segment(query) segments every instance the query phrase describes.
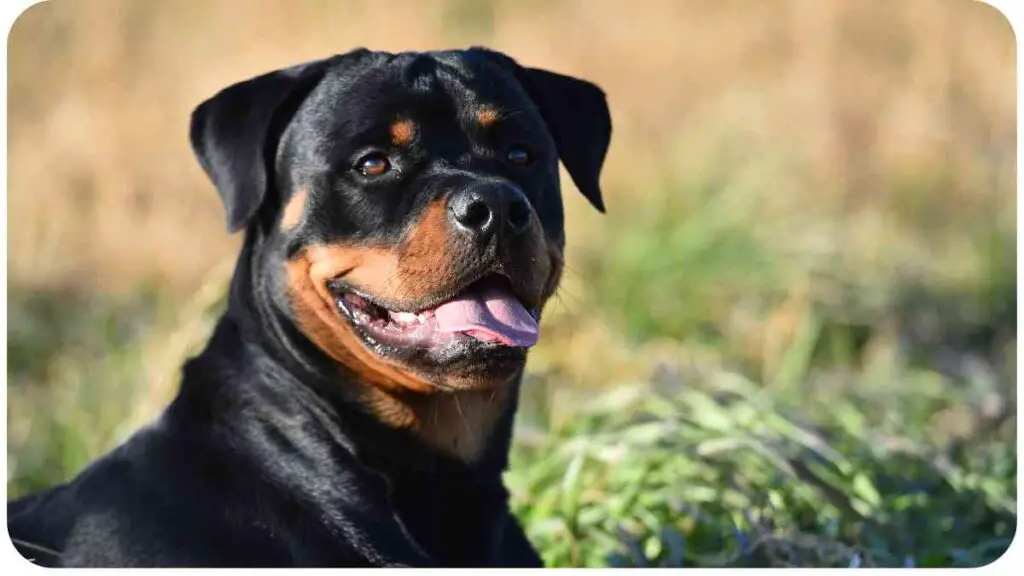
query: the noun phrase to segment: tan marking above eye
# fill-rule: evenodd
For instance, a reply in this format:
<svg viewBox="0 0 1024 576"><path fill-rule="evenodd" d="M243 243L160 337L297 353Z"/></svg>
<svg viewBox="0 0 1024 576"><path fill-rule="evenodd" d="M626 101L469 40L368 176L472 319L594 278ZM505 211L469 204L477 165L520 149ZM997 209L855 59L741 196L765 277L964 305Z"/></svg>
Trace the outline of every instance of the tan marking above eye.
<svg viewBox="0 0 1024 576"><path fill-rule="evenodd" d="M477 120L480 126L485 127L489 127L499 120L501 116L500 110L492 106L486 106L477 111Z"/></svg>
<svg viewBox="0 0 1024 576"><path fill-rule="evenodd" d="M406 119L395 121L390 127L390 132L393 145L398 146L406 146L411 143L415 136L416 126L412 120Z"/></svg>

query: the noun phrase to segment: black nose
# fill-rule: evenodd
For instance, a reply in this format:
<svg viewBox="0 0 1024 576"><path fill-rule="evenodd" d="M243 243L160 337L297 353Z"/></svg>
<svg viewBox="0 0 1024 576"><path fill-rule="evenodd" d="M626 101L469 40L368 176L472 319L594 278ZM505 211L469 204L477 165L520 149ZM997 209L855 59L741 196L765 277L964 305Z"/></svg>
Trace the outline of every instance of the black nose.
<svg viewBox="0 0 1024 576"><path fill-rule="evenodd" d="M505 184L489 184L469 188L452 194L449 200L449 215L458 228L482 241L488 240L497 233L519 235L527 230L531 222L532 215L527 199L517 187Z"/></svg>

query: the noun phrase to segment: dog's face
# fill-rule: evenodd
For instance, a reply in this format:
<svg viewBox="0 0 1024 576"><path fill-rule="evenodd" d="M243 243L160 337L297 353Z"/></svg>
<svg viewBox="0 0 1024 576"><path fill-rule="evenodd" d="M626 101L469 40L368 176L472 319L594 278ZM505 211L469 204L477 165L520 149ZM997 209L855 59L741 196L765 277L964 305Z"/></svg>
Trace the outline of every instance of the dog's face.
<svg viewBox="0 0 1024 576"><path fill-rule="evenodd" d="M476 389L501 385L523 367L527 349L537 341L540 312L557 287L562 268L563 217L558 170L560 158L579 188L598 209L603 209L597 178L610 140L610 120L603 93L591 83L546 71L524 68L501 54L482 49L464 51L390 54L362 50L258 77L228 88L201 105L193 115L191 138L196 153L224 200L231 230L247 227L264 238L258 255L268 291L277 306L314 345L363 382L424 392Z"/></svg>

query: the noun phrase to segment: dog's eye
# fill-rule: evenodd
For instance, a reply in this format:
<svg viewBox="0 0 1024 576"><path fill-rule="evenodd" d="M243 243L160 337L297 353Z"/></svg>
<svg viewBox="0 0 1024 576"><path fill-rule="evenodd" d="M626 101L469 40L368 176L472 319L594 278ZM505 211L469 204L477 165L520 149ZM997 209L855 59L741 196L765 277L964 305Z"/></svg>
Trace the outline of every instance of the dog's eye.
<svg viewBox="0 0 1024 576"><path fill-rule="evenodd" d="M387 156L379 152L372 152L361 157L356 163L356 167L364 176L379 176L388 172L391 167Z"/></svg>
<svg viewBox="0 0 1024 576"><path fill-rule="evenodd" d="M513 146L506 154L506 158L509 163L516 166L523 166L528 164L532 161L532 157L528 151L522 146Z"/></svg>

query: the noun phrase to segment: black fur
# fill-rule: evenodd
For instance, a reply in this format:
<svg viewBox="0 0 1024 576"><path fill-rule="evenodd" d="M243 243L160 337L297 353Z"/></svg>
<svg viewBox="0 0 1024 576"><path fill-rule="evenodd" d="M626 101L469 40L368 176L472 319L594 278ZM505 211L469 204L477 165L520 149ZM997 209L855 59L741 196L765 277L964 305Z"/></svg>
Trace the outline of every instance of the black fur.
<svg viewBox="0 0 1024 576"><path fill-rule="evenodd" d="M557 170L559 157L588 201L603 210L598 178L612 130L603 93L591 83L541 70L523 68L503 54L477 48L464 51L392 54L360 50L267 74L231 86L200 105L193 113L190 136L196 155L223 199L229 230L247 230L231 285L228 307L203 352L184 365L179 394L157 419L68 482L8 504L8 528L19 552L39 564L65 566L539 566L541 561L510 512L501 474L507 465L517 389L481 457L470 464L435 451L409 432L385 426L338 391L347 384L334 363L296 328L284 292L282 263L310 243L336 240L381 245L397 239L426 205L446 190L500 180L520 188L533 206L550 240L564 245L562 205ZM389 124L402 113L420 118L423 129L409 149L389 151L398 171L370 180L352 170L352 163L368 146L387 147ZM466 121L466 112L479 102L495 103L511 113L500 134L483 134ZM285 203L301 184L310 194L301 224L284 232L276 226ZM526 169L510 168L499 156L509 145L527 142L538 161Z"/></svg>

